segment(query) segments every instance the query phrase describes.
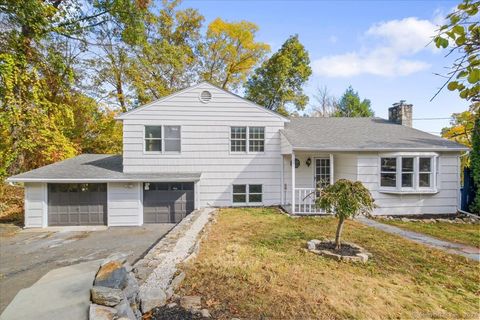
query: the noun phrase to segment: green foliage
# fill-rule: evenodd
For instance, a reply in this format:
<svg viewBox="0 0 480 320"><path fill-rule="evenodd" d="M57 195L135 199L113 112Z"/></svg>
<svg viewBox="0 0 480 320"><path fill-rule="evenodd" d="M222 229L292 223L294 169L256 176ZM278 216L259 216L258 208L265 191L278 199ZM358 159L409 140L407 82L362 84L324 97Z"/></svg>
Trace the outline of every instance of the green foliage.
<svg viewBox="0 0 480 320"><path fill-rule="evenodd" d="M446 83L449 90L453 91L457 91L462 99L477 101L480 99L480 61L479 57L480 49L480 28L478 18L478 14L480 7L480 1L465 0L458 5L455 11L447 16L448 22L444 25L440 27L438 35L434 39L435 47L451 50L449 52L458 51L461 55L453 64L449 73L449 78Z"/></svg>
<svg viewBox="0 0 480 320"><path fill-rule="evenodd" d="M373 117L374 113L371 108L371 104L370 100L366 99L361 100L357 91L355 91L350 85L342 96L337 106L337 111L332 116L339 117Z"/></svg>
<svg viewBox="0 0 480 320"><path fill-rule="evenodd" d="M346 179L340 179L333 184L319 190L321 195L316 200L316 205L328 213L332 213L339 218L335 241L337 250L340 248L340 239L344 221L345 219L354 217L358 214L368 214L374 209L374 200L368 189L359 181L354 182Z"/></svg>
<svg viewBox="0 0 480 320"><path fill-rule="evenodd" d="M303 86L308 80L312 72L308 53L300 42L297 35L288 38L279 50L259 67L245 85L246 97L260 105L283 114L288 114L286 107L289 104L293 104L297 110L303 110L308 102L308 98L303 92Z"/></svg>
<svg viewBox="0 0 480 320"><path fill-rule="evenodd" d="M475 116L475 120L472 139L471 162L471 167L472 169L474 182L477 189L474 202L470 209L472 210L472 212L480 213L480 114L477 112Z"/></svg>
<svg viewBox="0 0 480 320"><path fill-rule="evenodd" d="M225 89L236 89L245 82L247 76L254 67L263 60L266 54L270 49L269 45L261 42L257 42L255 38L258 28L255 24L247 21L233 22L227 22L217 17L208 27L205 41L200 48L200 53L202 61L202 66L200 74L202 78L215 84Z"/></svg>
<svg viewBox="0 0 480 320"><path fill-rule="evenodd" d="M474 124L475 114L473 109L460 113L456 113L452 114L452 119L450 123L451 126L442 129L442 137L459 143L464 145L470 148L472 147L472 137ZM470 156L462 156L461 159L461 173L463 177L463 167L469 167L470 160Z"/></svg>

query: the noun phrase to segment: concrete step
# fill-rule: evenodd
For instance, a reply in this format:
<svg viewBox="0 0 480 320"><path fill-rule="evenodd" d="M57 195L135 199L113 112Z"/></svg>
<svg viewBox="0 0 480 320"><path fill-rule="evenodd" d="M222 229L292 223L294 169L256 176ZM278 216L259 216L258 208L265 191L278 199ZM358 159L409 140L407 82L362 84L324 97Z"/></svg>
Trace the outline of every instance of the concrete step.
<svg viewBox="0 0 480 320"><path fill-rule="evenodd" d="M0 317L0 320L58 320L63 319L80 320L84 320L88 319L88 311L90 303L90 290L92 286L95 275L102 260L96 260L53 270L48 273L30 288L22 289L4 311Z"/></svg>

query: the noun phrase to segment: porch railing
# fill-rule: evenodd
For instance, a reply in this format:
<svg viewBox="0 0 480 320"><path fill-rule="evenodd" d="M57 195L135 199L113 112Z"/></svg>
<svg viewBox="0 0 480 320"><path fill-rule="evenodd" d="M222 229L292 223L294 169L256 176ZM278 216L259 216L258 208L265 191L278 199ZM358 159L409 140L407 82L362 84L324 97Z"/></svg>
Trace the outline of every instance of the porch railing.
<svg viewBox="0 0 480 320"><path fill-rule="evenodd" d="M293 209L293 214L326 214L323 210L318 208L315 206L316 192L314 188L295 188L295 205Z"/></svg>

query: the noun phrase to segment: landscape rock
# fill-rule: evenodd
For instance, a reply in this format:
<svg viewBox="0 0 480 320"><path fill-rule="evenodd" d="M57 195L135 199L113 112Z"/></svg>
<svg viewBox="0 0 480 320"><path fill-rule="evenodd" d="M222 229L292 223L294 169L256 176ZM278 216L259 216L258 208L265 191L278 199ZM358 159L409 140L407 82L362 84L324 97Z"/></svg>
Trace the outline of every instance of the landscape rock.
<svg viewBox="0 0 480 320"><path fill-rule="evenodd" d="M120 302L125 296L122 290L100 286L94 286L91 290L91 296L92 300L95 304L112 307L120 303Z"/></svg>
<svg viewBox="0 0 480 320"><path fill-rule="evenodd" d="M201 316L205 318L210 318L211 316L211 315L208 309L202 309L200 312Z"/></svg>
<svg viewBox="0 0 480 320"><path fill-rule="evenodd" d="M116 318L117 310L113 308L99 305L95 304L91 304L90 306L89 313L89 320L113 320Z"/></svg>
<svg viewBox="0 0 480 320"><path fill-rule="evenodd" d="M93 285L119 289L124 289L127 283L127 272L122 263L118 261L111 261L101 266L96 276L95 281Z"/></svg>
<svg viewBox="0 0 480 320"><path fill-rule="evenodd" d="M307 242L308 251L309 250L316 250L317 246L321 243L321 241L316 239L314 239Z"/></svg>
<svg viewBox="0 0 480 320"><path fill-rule="evenodd" d="M126 262L128 255L129 254L123 253L117 253L119 252L111 254L106 258L104 259L101 265L102 266L108 263L113 262L118 262L119 264L123 264Z"/></svg>
<svg viewBox="0 0 480 320"><path fill-rule="evenodd" d="M128 273L127 277L126 288L125 286L124 291L126 298L130 301L128 302L133 303L136 299L137 295L139 291L139 286L137 281L135 277L132 273Z"/></svg>
<svg viewBox="0 0 480 320"><path fill-rule="evenodd" d="M182 272L176 276L172 281L170 285L170 287L174 290L175 290L179 287L181 283L185 278L185 274L186 273Z"/></svg>
<svg viewBox="0 0 480 320"><path fill-rule="evenodd" d="M166 295L164 291L162 289L158 288L146 288L145 290L141 291L139 298L140 298L141 304L141 309L142 313L145 313L149 311L155 307L159 307L165 305L167 298L166 300Z"/></svg>
<svg viewBox="0 0 480 320"><path fill-rule="evenodd" d="M181 296L180 303L181 307L187 310L192 311L200 310L201 308L201 297L199 296L183 296L182 298Z"/></svg>
<svg viewBox="0 0 480 320"><path fill-rule="evenodd" d="M122 302L118 304L115 308L117 310L117 314L119 317L123 317L128 319L131 320L136 320L136 318L135 314L127 300L123 300Z"/></svg>

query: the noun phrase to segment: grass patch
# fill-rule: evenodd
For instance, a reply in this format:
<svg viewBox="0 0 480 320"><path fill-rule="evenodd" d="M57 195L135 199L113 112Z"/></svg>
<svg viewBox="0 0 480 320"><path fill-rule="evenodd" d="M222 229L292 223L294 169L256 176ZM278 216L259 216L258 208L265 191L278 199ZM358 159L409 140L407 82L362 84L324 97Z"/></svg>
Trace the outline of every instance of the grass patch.
<svg viewBox="0 0 480 320"><path fill-rule="evenodd" d="M24 188L16 186L4 185L0 184L0 223L5 224L13 224L17 226L23 227L24 223Z"/></svg>
<svg viewBox="0 0 480 320"><path fill-rule="evenodd" d="M480 224L458 224L442 222L431 223L409 222L405 222L397 220L391 220L379 219L380 222L416 232L422 233L444 240L473 246L480 247Z"/></svg>
<svg viewBox="0 0 480 320"><path fill-rule="evenodd" d="M222 209L202 246L198 258L192 263L184 266L187 276L180 290L182 294L201 295L205 305L217 319L228 319L235 317L250 319L338 319L479 318L480 265L465 258L447 254L351 221L345 223L344 240L356 243L372 253L373 257L365 265L332 261L304 251L307 241L311 239L333 238L335 231L336 219L308 217L295 219L281 214L274 208L236 209Z"/></svg>

